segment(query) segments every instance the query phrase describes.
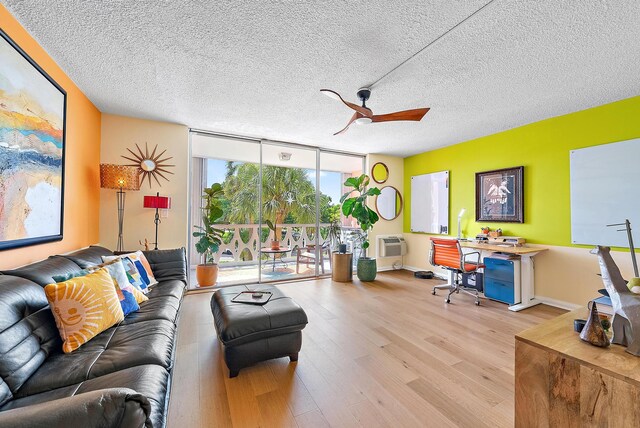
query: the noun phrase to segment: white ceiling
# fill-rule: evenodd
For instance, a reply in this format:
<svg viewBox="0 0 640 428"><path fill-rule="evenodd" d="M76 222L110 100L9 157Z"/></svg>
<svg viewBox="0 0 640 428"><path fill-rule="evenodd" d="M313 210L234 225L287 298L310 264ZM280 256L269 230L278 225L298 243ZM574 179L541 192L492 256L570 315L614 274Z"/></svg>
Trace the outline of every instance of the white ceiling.
<svg viewBox="0 0 640 428"><path fill-rule="evenodd" d="M301 143L362 153L384 153L405 156L640 94L640 0L497 0L403 67L376 85L368 104L376 114L427 106L433 108L421 122L402 122L354 126L345 134L334 137L332 133L342 128L352 114L346 107L319 93L320 88L332 88L353 102L358 88L371 83L487 2L483 0L342 1L201 1L1 0L86 94L102 112L182 123L195 128Z"/></svg>

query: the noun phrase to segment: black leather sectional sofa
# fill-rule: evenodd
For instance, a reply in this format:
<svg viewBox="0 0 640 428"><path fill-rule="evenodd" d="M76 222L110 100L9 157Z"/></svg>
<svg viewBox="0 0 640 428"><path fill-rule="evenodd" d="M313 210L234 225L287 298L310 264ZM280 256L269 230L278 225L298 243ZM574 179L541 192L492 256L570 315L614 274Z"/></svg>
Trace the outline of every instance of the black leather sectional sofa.
<svg viewBox="0 0 640 428"><path fill-rule="evenodd" d="M140 304L140 310L130 314L119 324L108 329L72 353L62 353L61 339L42 287L53 281L52 276L65 274L101 262L101 256L114 254L103 247L90 247L68 255L53 256L43 261L14 270L4 271L0 274L0 427L165 427L167 414L176 335L176 324L181 303L187 284L188 273L184 249L151 251L144 252L159 283L148 294L149 300Z"/></svg>

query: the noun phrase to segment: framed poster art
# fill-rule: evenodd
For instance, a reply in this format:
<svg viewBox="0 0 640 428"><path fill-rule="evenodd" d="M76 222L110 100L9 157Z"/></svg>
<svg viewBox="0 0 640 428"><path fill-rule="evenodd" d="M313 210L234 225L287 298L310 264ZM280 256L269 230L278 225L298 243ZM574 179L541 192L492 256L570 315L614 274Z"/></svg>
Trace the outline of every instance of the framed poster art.
<svg viewBox="0 0 640 428"><path fill-rule="evenodd" d="M63 236L63 222L66 92L25 53L13 40L0 29L0 250L26 246L61 240Z"/></svg>
<svg viewBox="0 0 640 428"><path fill-rule="evenodd" d="M523 191L523 166L476 173L476 221L499 222L505 222L524 223Z"/></svg>

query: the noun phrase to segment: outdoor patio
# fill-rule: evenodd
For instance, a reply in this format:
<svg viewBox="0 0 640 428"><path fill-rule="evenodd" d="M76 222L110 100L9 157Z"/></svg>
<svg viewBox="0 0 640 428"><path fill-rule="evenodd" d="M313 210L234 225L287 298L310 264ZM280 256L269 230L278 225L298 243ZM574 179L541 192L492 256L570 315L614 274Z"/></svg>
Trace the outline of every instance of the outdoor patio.
<svg viewBox="0 0 640 428"><path fill-rule="evenodd" d="M298 252L315 253L316 238L315 233L316 227L312 224L285 224L281 226L282 236L280 243L283 252L271 253L269 242L263 242L260 226L255 224L242 224L225 227L226 238L215 257L216 261L220 267L217 286L262 282L290 280L299 278L312 277L316 275L314 261L307 263L303 257L298 264ZM318 256L319 264L321 259L324 266L324 274L331 274L331 268L326 229L329 224L320 224L321 233L318 239L318 248L324 247L322 257ZM349 252L357 247L358 228L342 227L342 240L347 244ZM191 287L197 287L194 268L191 272ZM323 275L322 266L318 265L319 275Z"/></svg>

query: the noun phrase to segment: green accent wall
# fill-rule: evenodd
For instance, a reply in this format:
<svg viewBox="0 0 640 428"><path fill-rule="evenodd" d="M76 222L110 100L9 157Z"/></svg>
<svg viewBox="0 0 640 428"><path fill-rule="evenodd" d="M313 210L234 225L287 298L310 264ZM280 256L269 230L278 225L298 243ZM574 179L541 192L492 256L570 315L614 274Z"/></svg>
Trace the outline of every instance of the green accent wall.
<svg viewBox="0 0 640 428"><path fill-rule="evenodd" d="M440 149L404 158L404 184L406 208L404 212L404 232L410 234L411 176L446 170L450 171L450 202L449 229L452 236L457 235L457 215L462 207L467 210L462 223L463 232L468 237L480 233L480 226L489 226L493 230L501 227L505 235L525 237L526 242L550 245L571 246L570 187L569 150L632 139L640 137L640 96L545 120ZM525 223L475 223L475 172L524 165L524 191Z"/></svg>

